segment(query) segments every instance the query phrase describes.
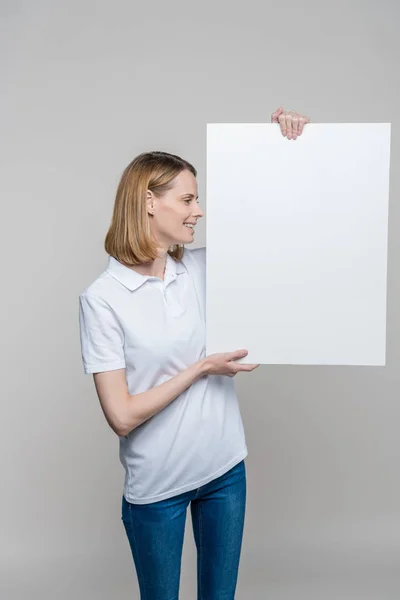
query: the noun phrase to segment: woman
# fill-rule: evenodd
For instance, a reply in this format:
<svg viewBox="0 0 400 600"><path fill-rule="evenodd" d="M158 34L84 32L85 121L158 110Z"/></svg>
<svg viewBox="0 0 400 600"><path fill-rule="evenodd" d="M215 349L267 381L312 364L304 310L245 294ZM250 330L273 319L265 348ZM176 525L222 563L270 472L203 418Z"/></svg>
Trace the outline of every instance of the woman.
<svg viewBox="0 0 400 600"><path fill-rule="evenodd" d="M246 490L245 458L247 450L241 415L233 381L237 371L253 371L258 365L246 365L235 362L248 353L242 350L205 356L205 322L203 313L205 282L205 248L188 250L185 246L194 240L194 227L203 214L198 202L196 168L181 158L161 151L140 154L126 167L118 186L112 220L105 242L109 260L107 269L80 295L80 325L82 356L85 373L92 373L97 393L107 422L120 439L120 458L126 472L122 502L122 518L134 560L142 600L171 600L178 597L182 551L187 508L190 503L197 554L199 600L233 599L236 588L245 514ZM289 139L296 139L309 119L292 111L288 114L280 107L270 118Z"/></svg>

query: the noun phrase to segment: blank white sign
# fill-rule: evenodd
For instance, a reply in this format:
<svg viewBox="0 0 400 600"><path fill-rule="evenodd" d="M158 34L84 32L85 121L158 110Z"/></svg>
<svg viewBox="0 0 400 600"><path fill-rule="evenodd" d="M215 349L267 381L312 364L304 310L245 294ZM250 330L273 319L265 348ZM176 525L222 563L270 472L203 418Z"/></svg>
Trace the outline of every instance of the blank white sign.
<svg viewBox="0 0 400 600"><path fill-rule="evenodd" d="M207 277L206 282L207 354L246 348L249 352L243 363L322 365L386 365L386 298L390 141L391 123L360 124L307 124L301 136L294 141L283 136L277 124L224 124L207 124Z"/></svg>

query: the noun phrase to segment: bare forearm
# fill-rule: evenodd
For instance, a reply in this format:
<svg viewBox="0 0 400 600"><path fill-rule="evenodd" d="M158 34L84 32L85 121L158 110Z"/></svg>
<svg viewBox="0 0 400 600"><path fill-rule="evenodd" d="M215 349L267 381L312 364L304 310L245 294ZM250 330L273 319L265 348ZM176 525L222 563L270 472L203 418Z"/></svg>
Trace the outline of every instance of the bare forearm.
<svg viewBox="0 0 400 600"><path fill-rule="evenodd" d="M207 374L207 360L203 359L192 365L177 375L162 384L144 392L128 396L124 420L124 430L120 435L127 435L131 430L140 425L159 412L169 404L198 379Z"/></svg>

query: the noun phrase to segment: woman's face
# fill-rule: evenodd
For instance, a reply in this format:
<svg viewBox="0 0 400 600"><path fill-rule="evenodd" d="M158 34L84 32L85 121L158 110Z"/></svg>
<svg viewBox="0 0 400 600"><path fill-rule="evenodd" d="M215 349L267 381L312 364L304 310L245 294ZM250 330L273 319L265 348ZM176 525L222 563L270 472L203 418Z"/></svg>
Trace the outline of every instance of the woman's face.
<svg viewBox="0 0 400 600"><path fill-rule="evenodd" d="M174 181L174 187L163 196L158 198L153 193L148 190L147 195L147 207L150 219L151 229L153 234L156 238L159 246L168 249L170 245L179 244L186 244L191 243L194 239L194 227L200 217L205 216L198 203L198 194L197 181L193 174L188 170L184 170L179 173Z"/></svg>

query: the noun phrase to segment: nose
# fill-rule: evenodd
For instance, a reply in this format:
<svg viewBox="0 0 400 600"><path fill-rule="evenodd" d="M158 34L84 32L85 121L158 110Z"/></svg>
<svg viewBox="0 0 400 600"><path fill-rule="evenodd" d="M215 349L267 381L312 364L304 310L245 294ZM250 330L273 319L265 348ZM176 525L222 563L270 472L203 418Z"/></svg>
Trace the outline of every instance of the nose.
<svg viewBox="0 0 400 600"><path fill-rule="evenodd" d="M201 208L199 204L198 205L197 203L196 208L193 212L193 216L197 218L200 218L204 216L204 213Z"/></svg>

